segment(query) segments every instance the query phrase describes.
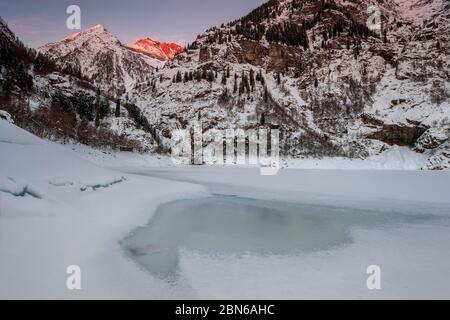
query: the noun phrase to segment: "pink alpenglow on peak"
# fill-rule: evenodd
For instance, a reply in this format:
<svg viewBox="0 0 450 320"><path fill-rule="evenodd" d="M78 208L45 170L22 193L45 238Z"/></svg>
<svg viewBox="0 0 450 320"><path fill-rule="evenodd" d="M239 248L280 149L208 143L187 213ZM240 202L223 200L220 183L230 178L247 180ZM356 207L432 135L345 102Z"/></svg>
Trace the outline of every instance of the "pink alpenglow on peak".
<svg viewBox="0 0 450 320"><path fill-rule="evenodd" d="M102 32L106 31L106 29L103 25L99 24L96 25L91 27L83 31L75 33L67 37L65 40L69 41L73 41L79 37L82 33L85 34L89 33Z"/></svg>
<svg viewBox="0 0 450 320"><path fill-rule="evenodd" d="M177 54L184 51L184 47L175 43L166 43L154 40L150 38L144 38L146 39L141 39L137 41L132 45L128 47L137 52L145 54L156 58L164 61L168 60L172 60Z"/></svg>
<svg viewBox="0 0 450 320"><path fill-rule="evenodd" d="M75 33L71 35L66 38L67 41L73 41L79 36L81 32L76 32L78 33Z"/></svg>

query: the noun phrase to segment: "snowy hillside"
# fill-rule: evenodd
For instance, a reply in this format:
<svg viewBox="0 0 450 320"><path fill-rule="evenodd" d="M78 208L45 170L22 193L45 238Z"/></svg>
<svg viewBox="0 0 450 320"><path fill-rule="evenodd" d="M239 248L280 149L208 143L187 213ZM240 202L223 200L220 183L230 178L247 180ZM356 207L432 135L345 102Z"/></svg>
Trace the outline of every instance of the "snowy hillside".
<svg viewBox="0 0 450 320"><path fill-rule="evenodd" d="M405 146L424 154L430 159L426 168L435 169L449 168L450 92L449 74L450 70L450 18L446 9L448 1L418 1L406 8L404 2L394 0L378 2L383 20L383 29L377 33L368 29L365 25L369 15L365 1L270 1L243 18L208 30L164 68L152 76L150 82L139 85L129 96L140 107L160 133L166 143L170 143L170 133L173 128L184 128L197 119L202 119L204 130L210 129L271 127L283 129L283 151L286 156L299 157L340 156L354 158L367 158L397 146ZM420 16L421 20L411 21L412 15Z"/></svg>
<svg viewBox="0 0 450 320"><path fill-rule="evenodd" d="M110 149L124 149L138 151L144 151L155 150L158 146L155 133L145 120L140 115L139 110L119 99L115 99L106 91L101 90L76 68L68 66L59 66L52 60L33 49L26 48L11 31L6 24L0 21L0 109L8 112L18 125L41 137L65 143L82 143L99 148ZM99 26L90 31L94 34L101 32ZM76 34L71 37L72 41L82 35ZM137 55L127 49L123 49L130 54Z"/></svg>
<svg viewBox="0 0 450 320"><path fill-rule="evenodd" d="M204 132L213 129L235 129L280 128L282 132L281 149L282 157L294 159L332 157L355 159L368 159L398 148L408 148L426 160L423 169L450 169L450 21L448 0L393 0L372 2L380 9L381 30L372 30L366 25L371 15L366 1L327 1L271 0L239 19L207 30L184 50L179 46L159 42L149 38L139 40L128 48L100 24L63 40L45 45L39 51L49 56L70 73L91 83L90 95L94 97L97 86L113 108L115 97L121 98L120 113L115 117L105 117L101 122L115 132L137 141L146 150L171 151L173 130L188 127L195 121L201 120ZM51 105L47 88L29 97L31 107ZM55 77L59 80L35 77L35 85L39 88L45 83L63 83L68 96L74 95L70 88L74 82Z"/></svg>
<svg viewBox="0 0 450 320"><path fill-rule="evenodd" d="M447 14L450 7L450 2L447 0L412 0L414 1L406 0L393 0L398 7L397 12L404 18L410 21L411 23L420 25L420 24L436 15L447 12Z"/></svg>

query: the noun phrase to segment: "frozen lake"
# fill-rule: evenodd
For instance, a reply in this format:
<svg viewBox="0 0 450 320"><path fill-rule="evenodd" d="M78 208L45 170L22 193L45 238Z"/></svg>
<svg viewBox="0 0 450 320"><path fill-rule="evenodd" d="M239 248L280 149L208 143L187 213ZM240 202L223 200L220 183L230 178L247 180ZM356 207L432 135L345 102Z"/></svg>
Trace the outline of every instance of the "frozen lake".
<svg viewBox="0 0 450 320"><path fill-rule="evenodd" d="M384 229L402 225L434 221L440 218L430 215L411 215L388 211L379 211L327 206L311 205L259 200L237 197L215 195L205 198L174 201L160 206L148 225L137 229L122 242L130 256L155 276L172 280L179 275L180 251L196 252L207 257L226 256L230 259L237 259L245 255L264 257L277 256L293 256L316 251L330 250L352 243L351 230L356 227L367 229Z"/></svg>
<svg viewBox="0 0 450 320"><path fill-rule="evenodd" d="M447 251L450 240L450 207L445 195L448 176L441 173L356 171L284 170L274 177L260 177L256 169L191 168L137 169L124 170L129 173L172 181L203 187L194 194L178 197L154 208L148 222L130 233L121 243L128 257L142 269L158 289L150 294L207 299L334 299L348 298L387 299L450 298L450 256ZM366 283L368 277L367 268L373 265L380 266L382 274L382 290L368 290Z"/></svg>
<svg viewBox="0 0 450 320"><path fill-rule="evenodd" d="M57 144L41 140L7 123L0 121L0 134L4 139L0 160L1 203L0 226L0 298L9 299L347 299L450 299L450 199L448 195L450 172L351 170L310 170L282 169L277 176L260 176L258 168L186 167L152 167L136 164L134 158L119 163L130 163L128 168L106 169L103 156L98 158L99 167ZM72 264L82 267L82 291L67 290L66 268ZM366 283L368 277L367 268L373 265L381 267L381 290L368 290ZM14 195L24 189L33 190L39 197Z"/></svg>

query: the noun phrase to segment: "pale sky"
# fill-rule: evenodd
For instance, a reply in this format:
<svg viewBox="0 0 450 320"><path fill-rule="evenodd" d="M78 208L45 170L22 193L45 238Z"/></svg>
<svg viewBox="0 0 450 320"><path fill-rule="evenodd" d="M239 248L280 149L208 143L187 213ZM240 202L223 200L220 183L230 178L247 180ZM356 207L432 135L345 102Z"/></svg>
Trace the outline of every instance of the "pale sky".
<svg viewBox="0 0 450 320"><path fill-rule="evenodd" d="M79 1L59 0L0 0L0 15L25 44L31 47L37 47L48 42L62 39L76 31L67 29L66 24L67 17L66 8L73 4L80 6L82 29L98 24L102 24L120 39L124 44L130 44L140 38L149 37L163 41L171 41L185 44L194 40L197 34L201 33L210 27L239 18L266 1L267 0L124 0L83 0Z"/></svg>

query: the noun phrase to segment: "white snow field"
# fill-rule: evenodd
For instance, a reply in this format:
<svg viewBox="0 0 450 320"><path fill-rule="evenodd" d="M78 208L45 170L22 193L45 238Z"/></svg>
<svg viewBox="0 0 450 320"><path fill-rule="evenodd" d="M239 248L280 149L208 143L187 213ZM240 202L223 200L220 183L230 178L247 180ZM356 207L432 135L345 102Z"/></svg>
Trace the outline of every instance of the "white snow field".
<svg viewBox="0 0 450 320"><path fill-rule="evenodd" d="M7 122L0 120L0 299L28 298L45 299L112 298L168 298L177 297L177 292L172 293L169 286L148 276L135 265L125 258L119 242L129 231L138 225L146 223L158 202L199 190L197 186L156 179L125 175L119 172L101 168L80 158L76 154L57 144L43 141ZM66 268L71 265L80 265L82 273L82 291L66 290ZM25 189L34 195L22 194Z"/></svg>
<svg viewBox="0 0 450 320"><path fill-rule="evenodd" d="M172 167L168 159L119 153L104 153L77 146L64 146L41 140L6 121L0 119L0 299L52 299L217 299L277 299L342 298L347 299L450 298L450 221L449 172L366 170L316 170L282 169L277 176L260 176L257 168L189 167ZM342 214L345 224L345 232L334 245L314 248L314 241L308 250L291 253L279 252L275 254L252 252L251 234L235 234L234 240L242 242L243 252L221 251L212 254L198 249L204 243L180 236L181 223L203 223L185 216L168 217L157 234L177 241L177 278L170 280L153 273L136 259L132 260L126 249L126 240L152 224L151 219L162 212L161 204L198 198L205 199L218 196L251 201L245 205L257 207L262 200L289 203L307 208L322 208L321 216L333 221L331 228L341 221L332 214ZM80 265L82 273L82 290L69 291L66 287L66 268L71 265ZM381 290L368 290L366 269L370 264L381 267ZM227 210L223 210L224 218L215 211L215 219L207 221L211 231L222 230L215 222L219 218L226 222ZM240 248L236 241L232 246L228 243L217 243L220 248ZM241 230L227 224L229 232ZM257 223L250 219L246 229ZM195 209L185 213L195 217ZM295 220L301 231L302 220ZM313 228L314 224L307 224L305 228ZM270 225L264 225L266 231L270 231ZM307 231L313 236L315 229ZM295 232L289 234L297 240ZM208 210L201 214L208 217ZM208 204L214 208L214 201Z"/></svg>

